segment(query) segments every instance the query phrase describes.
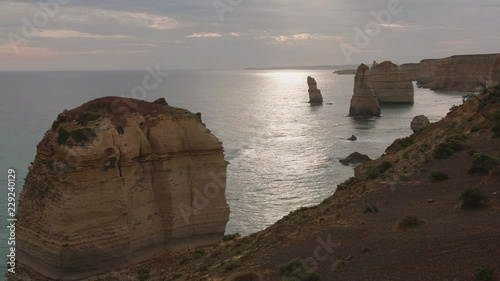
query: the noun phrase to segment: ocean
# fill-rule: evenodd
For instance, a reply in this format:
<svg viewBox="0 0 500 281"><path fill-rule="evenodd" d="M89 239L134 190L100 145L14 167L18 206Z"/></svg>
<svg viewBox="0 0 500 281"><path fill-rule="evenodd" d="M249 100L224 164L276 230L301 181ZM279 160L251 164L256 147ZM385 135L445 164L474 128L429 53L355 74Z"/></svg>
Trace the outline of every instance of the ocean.
<svg viewBox="0 0 500 281"><path fill-rule="evenodd" d="M463 96L459 93L441 92L415 88L415 105L396 105L382 106L382 118L356 119L347 117L354 79L352 75L340 76L324 70L304 71L172 71L151 91L142 92L139 96L132 93L133 89L141 85L148 72L144 71L78 71L56 72L0 72L0 115L2 136L0 146L0 177L3 183L0 195L0 218L3 226L0 230L0 255L7 257L7 234L7 171L10 167L16 170L18 178L16 192L20 192L31 161L35 158L36 146L59 113L93 99L105 96L139 97L149 101L164 97L170 105L185 108L193 112L201 112L204 123L224 144L226 158L229 162L226 197L231 208L230 220L226 229L227 233L238 232L245 235L264 229L297 208L317 204L334 193L336 186L353 175L353 168L340 165L339 160L356 151L375 158L383 154L386 147L396 139L411 135L410 122L414 116L424 114L433 122L441 120L453 105L461 104ZM309 106L306 78L310 75L315 78L327 104L316 106ZM352 142L344 139L356 134L358 141Z"/></svg>

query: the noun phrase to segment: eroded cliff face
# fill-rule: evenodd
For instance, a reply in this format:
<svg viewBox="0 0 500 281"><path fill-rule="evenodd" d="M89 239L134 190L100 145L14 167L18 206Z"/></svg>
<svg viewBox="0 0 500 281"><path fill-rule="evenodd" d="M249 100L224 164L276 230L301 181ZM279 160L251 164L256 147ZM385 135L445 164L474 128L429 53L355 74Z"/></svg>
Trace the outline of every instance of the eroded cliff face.
<svg viewBox="0 0 500 281"><path fill-rule="evenodd" d="M414 90L412 81L407 76L405 72L400 69L397 65L389 61L386 61L379 64L375 64L369 72L371 84L373 90L380 103L414 103Z"/></svg>
<svg viewBox="0 0 500 281"><path fill-rule="evenodd" d="M421 61L418 65L418 71L415 70L414 64L404 64L401 67L410 78L412 80L416 80L419 87L448 91L460 91L467 92L478 91L486 87L495 85L500 82L500 54L479 54L477 55L461 55L440 59L426 59Z"/></svg>
<svg viewBox="0 0 500 281"><path fill-rule="evenodd" d="M490 83L499 82L497 75L496 71L494 71L495 62L500 58L500 55L496 54L497 55L472 55L454 56L436 61L434 64L434 72L429 86L431 89L442 90L465 91L478 91L486 86Z"/></svg>
<svg viewBox="0 0 500 281"><path fill-rule="evenodd" d="M420 72L419 74L420 68L420 64L418 63L406 63L408 64L404 64L400 65L400 69L405 73L409 80L414 81L418 81L420 76Z"/></svg>
<svg viewBox="0 0 500 281"><path fill-rule="evenodd" d="M354 92L351 101L349 113L349 116L379 116L381 112L381 109L378 101L371 86L369 71L369 67L363 64L361 64L358 68L356 76L355 75Z"/></svg>
<svg viewBox="0 0 500 281"><path fill-rule="evenodd" d="M131 99L109 97L93 101L73 110L62 113L37 147L37 155L29 171L19 204L17 242L19 274L11 275L11 280L39 280L32 276L44 276L51 280L76 280L122 268L148 260L165 251L216 243L222 238L229 215L229 209L225 197L226 171L227 163L224 159L222 143L209 131L197 116L183 109Z"/></svg>

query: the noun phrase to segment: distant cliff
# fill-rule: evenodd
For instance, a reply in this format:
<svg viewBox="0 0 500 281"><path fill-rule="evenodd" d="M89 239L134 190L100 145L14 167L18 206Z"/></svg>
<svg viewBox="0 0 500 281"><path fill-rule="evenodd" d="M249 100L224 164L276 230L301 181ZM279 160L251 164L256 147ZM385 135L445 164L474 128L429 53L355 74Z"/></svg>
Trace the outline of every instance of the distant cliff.
<svg viewBox="0 0 500 281"><path fill-rule="evenodd" d="M480 54L476 55L459 55L441 59L430 59L422 60L417 66L414 64L403 64L401 68L411 80L416 81L420 87L429 88L436 90L455 91L461 91L465 92L478 91L485 87L494 85L500 81L500 54Z"/></svg>
<svg viewBox="0 0 500 281"><path fill-rule="evenodd" d="M210 132L196 115L182 109L171 107L163 103L153 103L116 97L109 97L92 101L72 110L60 114L37 148L37 155L29 171L21 196L18 217L17 242L19 274L9 276L10 280L38 280L39 275L52 280L78 280L91 276L106 273L148 260L163 252L193 246L204 246L218 242L224 234L229 215L229 209L225 197L226 171L227 163L224 159L222 143Z"/></svg>

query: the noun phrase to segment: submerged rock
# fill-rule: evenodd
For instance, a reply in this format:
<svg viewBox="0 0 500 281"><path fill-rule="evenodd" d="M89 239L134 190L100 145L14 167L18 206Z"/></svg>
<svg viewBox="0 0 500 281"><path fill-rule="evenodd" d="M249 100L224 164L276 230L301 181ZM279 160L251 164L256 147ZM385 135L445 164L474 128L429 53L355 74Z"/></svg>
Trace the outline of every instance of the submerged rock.
<svg viewBox="0 0 500 281"><path fill-rule="evenodd" d="M308 93L309 91L309 99L310 97L309 103L314 104L322 104L323 102L323 98L321 92L317 87L317 83L316 83L315 79L310 76L308 76L307 81L309 88Z"/></svg>
<svg viewBox="0 0 500 281"><path fill-rule="evenodd" d="M379 103L371 87L369 75L369 67L363 64L361 64L358 69L355 77L354 92L351 101L349 113L349 116L380 116L381 110Z"/></svg>
<svg viewBox="0 0 500 281"><path fill-rule="evenodd" d="M352 164L359 164L367 162L372 160L369 156L356 152L354 152L344 159L339 160L339 162L346 166Z"/></svg>
<svg viewBox="0 0 500 281"><path fill-rule="evenodd" d="M229 216L229 209L225 196L227 163L224 159L222 143L209 131L196 115L185 110L159 104L118 97L108 97L92 101L65 113L61 117L46 134L38 146L34 162L30 168L20 197L17 227L17 257L19 271L11 280L40 280L33 277L41 275L52 280L77 280L127 267L149 260L166 251L183 249L189 245L194 247L214 244L222 239Z"/></svg>
<svg viewBox="0 0 500 281"><path fill-rule="evenodd" d="M420 116L416 116L411 122L411 129L415 132L417 132L421 130L427 126L430 125L430 121L429 120L426 116L422 115L418 115Z"/></svg>

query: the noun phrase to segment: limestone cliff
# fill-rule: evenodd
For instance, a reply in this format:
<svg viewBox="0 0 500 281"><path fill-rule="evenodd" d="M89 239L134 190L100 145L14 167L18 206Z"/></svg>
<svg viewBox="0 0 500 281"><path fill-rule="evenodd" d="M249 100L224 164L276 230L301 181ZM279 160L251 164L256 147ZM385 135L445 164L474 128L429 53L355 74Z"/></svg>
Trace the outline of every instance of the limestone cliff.
<svg viewBox="0 0 500 281"><path fill-rule="evenodd" d="M418 81L420 76L420 64L418 63L406 63L408 64L404 64L400 65L400 69L405 73L409 80L414 81Z"/></svg>
<svg viewBox="0 0 500 281"><path fill-rule="evenodd" d="M438 90L461 91L478 91L486 86L500 82L498 75L498 66L500 58L500 54L492 54L490 55L466 55L454 56L435 61L433 73L431 80L428 86L429 88Z"/></svg>
<svg viewBox="0 0 500 281"><path fill-rule="evenodd" d="M370 76L371 86L380 103L414 103L414 93L413 84L404 71L403 71L395 64L389 61L386 61L379 64L374 64L369 74Z"/></svg>
<svg viewBox="0 0 500 281"><path fill-rule="evenodd" d="M378 101L374 94L373 90L371 87L369 72L369 67L363 64L358 67L357 73L355 77L354 89L354 93L351 100L350 108L349 112L349 116L379 116L381 112L381 109Z"/></svg>
<svg viewBox="0 0 500 281"><path fill-rule="evenodd" d="M309 76L307 78L308 87L309 87L308 93L309 91L309 97L310 99L309 103L314 104L322 104L323 102L323 98L321 92L317 87L317 83L315 79L313 77Z"/></svg>
<svg viewBox="0 0 500 281"><path fill-rule="evenodd" d="M148 260L166 251L212 244L220 240L224 234L229 215L229 209L225 197L226 171L227 163L224 159L222 143L210 132L195 114L160 103L153 103L116 97L108 97L92 101L72 110L60 114L37 148L37 155L29 170L19 204L17 242L19 274L11 275L10 280L40 280L32 276L43 276L51 280L76 280L122 268Z"/></svg>

